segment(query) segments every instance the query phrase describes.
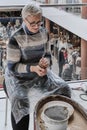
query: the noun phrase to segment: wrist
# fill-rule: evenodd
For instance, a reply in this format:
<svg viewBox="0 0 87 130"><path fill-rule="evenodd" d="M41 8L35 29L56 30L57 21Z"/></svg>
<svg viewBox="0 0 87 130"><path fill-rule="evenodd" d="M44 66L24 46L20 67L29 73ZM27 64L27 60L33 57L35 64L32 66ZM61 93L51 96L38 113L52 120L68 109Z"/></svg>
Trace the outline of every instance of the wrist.
<svg viewBox="0 0 87 130"><path fill-rule="evenodd" d="M30 72L35 72L35 67L37 66L30 66Z"/></svg>
<svg viewBox="0 0 87 130"><path fill-rule="evenodd" d="M30 66L30 72L33 72L33 66Z"/></svg>

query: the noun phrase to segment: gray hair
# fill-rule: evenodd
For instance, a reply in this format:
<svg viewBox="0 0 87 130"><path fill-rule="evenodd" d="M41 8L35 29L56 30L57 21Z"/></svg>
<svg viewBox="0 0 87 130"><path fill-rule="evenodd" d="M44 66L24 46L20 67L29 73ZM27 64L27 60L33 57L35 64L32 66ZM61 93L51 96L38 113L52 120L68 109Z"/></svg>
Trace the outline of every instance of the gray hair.
<svg viewBox="0 0 87 130"><path fill-rule="evenodd" d="M42 9L38 6L32 4L28 4L27 6L26 4L22 10L22 18L24 19L28 17L26 16L33 15L34 16L39 14L42 15Z"/></svg>

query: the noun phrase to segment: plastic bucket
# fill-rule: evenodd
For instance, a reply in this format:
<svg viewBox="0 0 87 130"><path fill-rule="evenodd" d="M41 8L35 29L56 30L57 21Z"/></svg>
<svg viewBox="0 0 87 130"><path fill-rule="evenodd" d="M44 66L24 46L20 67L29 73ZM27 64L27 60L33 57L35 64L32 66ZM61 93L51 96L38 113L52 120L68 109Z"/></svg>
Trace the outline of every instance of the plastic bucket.
<svg viewBox="0 0 87 130"><path fill-rule="evenodd" d="M42 114L42 118L44 122L45 128L47 130L67 130L68 124L68 118L69 120L68 112L67 108L63 106L59 106L56 105L52 106L51 106L47 108L47 107L43 110Z"/></svg>

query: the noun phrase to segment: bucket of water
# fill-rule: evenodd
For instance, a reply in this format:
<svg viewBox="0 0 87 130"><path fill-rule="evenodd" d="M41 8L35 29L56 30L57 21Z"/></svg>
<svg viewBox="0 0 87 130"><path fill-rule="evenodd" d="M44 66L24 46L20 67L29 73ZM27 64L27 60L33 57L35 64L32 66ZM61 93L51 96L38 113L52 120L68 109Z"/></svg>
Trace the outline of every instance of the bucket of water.
<svg viewBox="0 0 87 130"><path fill-rule="evenodd" d="M44 121L45 129L48 130L67 130L68 124L69 115L68 112L67 107L54 105L55 106L51 106L47 108L47 107L43 110L42 115L42 120Z"/></svg>

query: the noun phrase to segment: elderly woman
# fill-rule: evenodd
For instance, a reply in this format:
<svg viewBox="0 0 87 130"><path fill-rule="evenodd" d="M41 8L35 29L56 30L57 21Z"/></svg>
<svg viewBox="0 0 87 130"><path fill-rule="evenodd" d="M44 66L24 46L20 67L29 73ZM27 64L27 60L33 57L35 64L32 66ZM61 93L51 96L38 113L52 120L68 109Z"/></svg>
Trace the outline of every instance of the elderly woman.
<svg viewBox="0 0 87 130"><path fill-rule="evenodd" d="M37 5L29 5L31 4L27 5L23 8L22 13L23 22L21 27L16 31L10 39L7 48L7 67L5 71L5 80L6 88L9 99L11 103L11 119L13 130L28 130L29 124L29 102L28 93L30 89L30 88L34 87L43 91L43 93L47 92L51 93L51 91L55 90L54 94L55 93L63 94L61 90L59 90L60 87L62 88L62 86L67 89L67 92L69 89L64 81L61 81L59 82L57 79L55 82L51 74L51 71L48 71L49 65L50 67L51 56L49 52L47 50L48 34L46 30L41 26L42 22L42 12L41 8L36 6ZM70 96L70 94L65 94L66 96ZM61 83L62 82L62 85L60 85ZM55 85L51 84L54 83ZM57 87L58 88L58 92L57 89ZM60 86L59 88L58 85Z"/></svg>

